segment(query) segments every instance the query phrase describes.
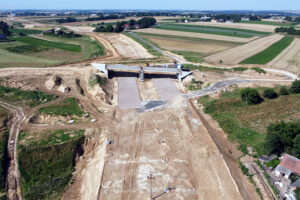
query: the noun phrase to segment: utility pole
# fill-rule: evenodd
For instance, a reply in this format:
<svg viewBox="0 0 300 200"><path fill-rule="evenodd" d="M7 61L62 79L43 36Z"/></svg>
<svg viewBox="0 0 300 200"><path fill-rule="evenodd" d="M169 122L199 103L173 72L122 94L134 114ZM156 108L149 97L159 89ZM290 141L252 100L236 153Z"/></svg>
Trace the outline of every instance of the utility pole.
<svg viewBox="0 0 300 200"><path fill-rule="evenodd" d="M153 174L149 174L151 175L146 177L150 180L150 200L153 200L152 193L152 180L155 179L152 175Z"/></svg>

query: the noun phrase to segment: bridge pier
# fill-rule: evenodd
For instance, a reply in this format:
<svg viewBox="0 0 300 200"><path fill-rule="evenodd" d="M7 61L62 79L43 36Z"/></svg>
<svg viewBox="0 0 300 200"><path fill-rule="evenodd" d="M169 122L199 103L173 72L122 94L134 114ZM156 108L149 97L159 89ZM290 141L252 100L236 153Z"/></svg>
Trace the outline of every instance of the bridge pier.
<svg viewBox="0 0 300 200"><path fill-rule="evenodd" d="M142 68L139 73L139 80L143 82L144 82L144 70Z"/></svg>

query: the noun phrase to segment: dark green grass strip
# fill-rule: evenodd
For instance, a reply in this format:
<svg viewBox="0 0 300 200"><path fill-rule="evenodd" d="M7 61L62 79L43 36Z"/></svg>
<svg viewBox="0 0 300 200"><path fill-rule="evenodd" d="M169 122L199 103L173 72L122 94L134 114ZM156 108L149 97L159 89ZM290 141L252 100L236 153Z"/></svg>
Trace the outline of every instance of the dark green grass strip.
<svg viewBox="0 0 300 200"><path fill-rule="evenodd" d="M74 52L81 52L81 46L79 45L64 43L60 42L56 42L39 39L31 37L17 37L16 40L21 42L30 44L34 45L47 47L52 48L60 49L62 50Z"/></svg>
<svg viewBox="0 0 300 200"><path fill-rule="evenodd" d="M266 64L272 60L279 54L287 47L289 46L294 39L294 38L286 36L263 51L241 62L241 64Z"/></svg>
<svg viewBox="0 0 300 200"><path fill-rule="evenodd" d="M233 31L241 32L251 34L257 34L266 35L270 34L269 32L265 32L252 30L248 29L232 28L225 27L213 26L197 25L187 24L183 24L167 23L161 23L162 25L169 26L185 27L201 28L216 29L220 30Z"/></svg>

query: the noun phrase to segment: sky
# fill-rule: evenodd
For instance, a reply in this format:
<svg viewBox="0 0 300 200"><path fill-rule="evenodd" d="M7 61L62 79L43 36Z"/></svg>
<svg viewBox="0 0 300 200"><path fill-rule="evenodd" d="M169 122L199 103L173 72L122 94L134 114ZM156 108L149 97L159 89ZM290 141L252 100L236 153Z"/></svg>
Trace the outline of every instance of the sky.
<svg viewBox="0 0 300 200"><path fill-rule="evenodd" d="M95 9L99 10L106 9L149 9L172 10L176 9L185 10L300 10L300 0L232 0L0 0L0 10L3 9Z"/></svg>

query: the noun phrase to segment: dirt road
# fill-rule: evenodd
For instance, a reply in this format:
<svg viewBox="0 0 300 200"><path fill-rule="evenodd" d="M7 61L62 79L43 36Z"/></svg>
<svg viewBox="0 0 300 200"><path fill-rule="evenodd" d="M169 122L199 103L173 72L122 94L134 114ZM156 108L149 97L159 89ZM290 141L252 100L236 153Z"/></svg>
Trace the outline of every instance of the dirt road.
<svg viewBox="0 0 300 200"><path fill-rule="evenodd" d="M173 200L182 199L201 199L205 200L214 199L242 199L237 187L222 156L199 119L190 107L182 108L180 102L180 108L171 108L163 111L147 112L139 114L129 113L123 112L121 121L111 128L107 134L114 140L115 143L107 146L107 156L105 162L98 199L140 199L149 199L150 182L147 178L151 173L155 179L152 182L152 197L158 196L162 194L161 198ZM167 187L177 188L166 193L163 193Z"/></svg>
<svg viewBox="0 0 300 200"><path fill-rule="evenodd" d="M283 51L275 58L270 62L267 64L273 68L287 70L291 72L295 73L300 76L300 39L296 38L295 38L293 42Z"/></svg>
<svg viewBox="0 0 300 200"><path fill-rule="evenodd" d="M212 63L219 63L221 60L223 64L237 64L250 57L264 50L274 43L280 40L283 36L278 34L274 34L269 36L258 39L243 45L217 53L207 57L205 57L205 60Z"/></svg>
<svg viewBox="0 0 300 200"><path fill-rule="evenodd" d="M149 29L142 29L134 30L133 32L149 33L165 35L168 37L167 35L178 36L182 36L195 38L199 38L215 40L226 41L235 42L239 42L244 43L249 42L258 38L258 37L247 38L243 38L226 36L210 34L200 33L185 32L181 31L161 30L163 29L147 28Z"/></svg>

